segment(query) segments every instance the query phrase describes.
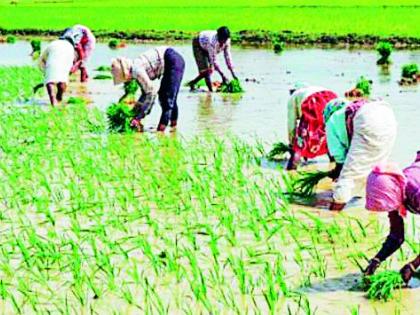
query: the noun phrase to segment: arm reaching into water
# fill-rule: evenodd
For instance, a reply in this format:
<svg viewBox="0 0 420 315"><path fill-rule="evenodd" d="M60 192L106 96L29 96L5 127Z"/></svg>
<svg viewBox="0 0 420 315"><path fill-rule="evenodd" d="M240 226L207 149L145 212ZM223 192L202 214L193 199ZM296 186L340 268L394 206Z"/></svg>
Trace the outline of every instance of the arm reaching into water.
<svg viewBox="0 0 420 315"><path fill-rule="evenodd" d="M372 275L383 261L384 261L395 252L399 249L404 242L404 223L403 219L397 211L393 211L388 214L390 225L390 232L386 240L383 244L380 250L372 260L371 258L369 265L363 273L367 276Z"/></svg>

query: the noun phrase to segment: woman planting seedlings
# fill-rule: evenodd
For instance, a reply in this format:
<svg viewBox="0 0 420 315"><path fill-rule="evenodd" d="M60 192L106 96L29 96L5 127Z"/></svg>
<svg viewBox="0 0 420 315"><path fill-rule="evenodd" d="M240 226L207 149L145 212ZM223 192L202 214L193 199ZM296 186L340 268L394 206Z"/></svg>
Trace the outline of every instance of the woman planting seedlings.
<svg viewBox="0 0 420 315"><path fill-rule="evenodd" d="M61 102L69 80L69 75L74 62L76 58L76 56L73 42L68 39L64 40L56 40L50 43L40 57L39 64L44 73L44 81L49 97L51 105L54 106ZM57 90L55 94L54 90L55 86Z"/></svg>
<svg viewBox="0 0 420 315"><path fill-rule="evenodd" d="M74 44L79 57L72 69L72 73L77 72L75 71L80 70L81 74L81 82L86 82L88 79L88 75L86 67L86 64L95 47L96 41L95 37L91 31L86 26L80 25L74 25L73 27L66 29L64 33L59 39L70 39Z"/></svg>
<svg viewBox="0 0 420 315"><path fill-rule="evenodd" d="M333 99L338 98L335 93L323 87L311 86L301 83L296 83L293 89L290 90L290 98L288 104L288 131L289 145L291 148L291 155L287 167L288 170L295 169L301 157L306 158L314 158L328 153L325 131L325 127L323 113L326 104Z"/></svg>
<svg viewBox="0 0 420 315"><path fill-rule="evenodd" d="M416 159L414 163L402 171L399 167L391 163L385 164L381 164L375 167L368 177L366 189L366 209L379 212L387 212L390 224L390 232L381 249L370 262L364 273L368 276L374 274L379 265L400 248L404 241L404 219L408 210L414 214L420 215L420 151L418 151ZM403 280L406 284L409 282L416 270L420 265L420 254L414 260L404 266L400 271Z"/></svg>
<svg viewBox="0 0 420 315"><path fill-rule="evenodd" d="M326 105L324 112L324 117L326 124L327 144L330 155L334 157L336 164L335 169L330 172L329 177L336 181L336 185L333 194L333 201L330 207L331 210L341 210L345 207L346 203L362 189L367 176L372 169L374 165L386 161L389 157L392 151L396 136L397 129L397 125L393 111L388 104L383 101L369 101L365 99L360 99L349 103L335 100Z"/></svg>
<svg viewBox="0 0 420 315"><path fill-rule="evenodd" d="M198 36L194 38L192 43L194 56L199 70L199 75L193 80L188 83L188 84L193 91L197 83L204 78L209 91L212 92L213 88L211 79L211 75L215 69L219 73L222 78L223 83L227 83L227 78L221 69L217 61L217 55L223 50L226 64L232 75L235 80L238 80L234 70L231 53L231 47L230 32L227 27L221 27L216 31L202 31Z"/></svg>
<svg viewBox="0 0 420 315"><path fill-rule="evenodd" d="M185 68L185 63L183 57L176 51L172 48L166 47L157 47L159 48L149 50L139 56L140 57L133 60L122 57L112 60L112 72L114 80L114 84L119 84L127 82L133 79L139 84L142 94L134 107L135 118L131 121L131 126L141 132L144 130L141 121L150 112L158 94L160 103L162 109L162 113L157 130L161 132L165 131L169 121L172 128L176 128L178 117L178 111L177 98ZM159 91L152 81L162 78Z"/></svg>

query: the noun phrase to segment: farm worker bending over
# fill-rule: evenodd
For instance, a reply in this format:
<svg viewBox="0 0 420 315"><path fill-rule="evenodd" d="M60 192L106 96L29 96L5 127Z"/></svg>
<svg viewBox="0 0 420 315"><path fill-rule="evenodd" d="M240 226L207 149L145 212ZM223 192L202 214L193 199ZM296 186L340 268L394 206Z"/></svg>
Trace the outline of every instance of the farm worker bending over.
<svg viewBox="0 0 420 315"><path fill-rule="evenodd" d="M58 103L62 101L63 95L66 90L69 79L70 71L76 58L76 54L72 40L55 40L48 45L42 54L39 60L39 64L44 73L44 83L46 86L51 105L55 106ZM54 93L54 88L55 86L58 92Z"/></svg>
<svg viewBox="0 0 420 315"><path fill-rule="evenodd" d="M231 53L231 47L230 32L227 27L221 27L216 31L202 31L198 36L194 38L192 43L194 56L199 70L199 75L193 80L188 83L191 89L195 89L195 86L203 77L210 92L214 91L213 90L211 79L211 75L214 69L221 75L223 82L228 82L227 78L221 69L217 61L217 55L223 51L227 67L231 72L234 79L237 79L234 70Z"/></svg>
<svg viewBox="0 0 420 315"><path fill-rule="evenodd" d="M379 163L386 161L389 157L392 151L395 141L397 130L397 125L393 111L388 104L381 100L373 101L369 101L365 99L361 99L351 102L341 99L336 99L328 103L324 111L324 118L326 125L327 143L330 155L334 157L336 164L335 169L331 171L330 177L336 181L336 185L333 193L333 202L330 208L332 210L342 210L347 202L361 190L365 184L366 178L374 166Z"/></svg>
<svg viewBox="0 0 420 315"><path fill-rule="evenodd" d="M157 47L159 48L149 50L140 55L140 57L133 60L122 57L112 60L112 72L114 79L114 84L120 84L135 79L139 84L142 94L134 108L136 115L132 122L132 126L137 128L140 133L143 129L141 121L150 112L158 94L160 103L162 109L162 113L157 130L163 132L170 121L171 127L176 128L178 117L178 111L177 98L184 72L185 64L183 57L176 51L172 48L164 47ZM162 78L159 90L151 81Z"/></svg>
<svg viewBox="0 0 420 315"><path fill-rule="evenodd" d="M415 161L412 165L402 171L399 167L391 163L377 165L370 174L367 180L366 193L366 208L371 211L388 212L390 227L390 232L381 249L370 262L365 271L365 275L372 275L379 266L379 265L400 248L404 241L404 219L406 216L407 210L414 214L420 215L420 150ZM400 271L403 279L407 284L420 264L420 255L419 254L415 260L405 265Z"/></svg>
<svg viewBox="0 0 420 315"><path fill-rule="evenodd" d="M96 40L93 34L90 29L85 26L81 25L76 25L72 27L67 29L59 39L71 39L75 45L75 48L77 52L79 57L72 69L72 74L78 70L82 71L81 72L81 82L86 82L88 78L88 75L86 67L86 63L88 59L92 53L95 47Z"/></svg>
<svg viewBox="0 0 420 315"><path fill-rule="evenodd" d="M298 163L301 157L306 158L314 158L328 153L323 112L327 103L333 99L338 98L335 93L325 88L316 86L309 86L303 83L296 83L293 89L290 90L291 96L288 103L288 132L289 144L292 150L290 159L288 164L287 169L296 169Z"/></svg>

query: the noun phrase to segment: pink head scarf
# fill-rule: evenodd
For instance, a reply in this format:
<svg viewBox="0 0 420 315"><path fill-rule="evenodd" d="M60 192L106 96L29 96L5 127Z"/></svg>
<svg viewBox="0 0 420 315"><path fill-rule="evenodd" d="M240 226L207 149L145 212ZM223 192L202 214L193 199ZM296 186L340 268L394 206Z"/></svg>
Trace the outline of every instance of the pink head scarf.
<svg viewBox="0 0 420 315"><path fill-rule="evenodd" d="M374 168L368 177L366 188L366 209L371 211L384 212L399 211L400 215L404 217L406 216L407 211L404 205L405 195L406 177L396 163L384 163L376 166Z"/></svg>

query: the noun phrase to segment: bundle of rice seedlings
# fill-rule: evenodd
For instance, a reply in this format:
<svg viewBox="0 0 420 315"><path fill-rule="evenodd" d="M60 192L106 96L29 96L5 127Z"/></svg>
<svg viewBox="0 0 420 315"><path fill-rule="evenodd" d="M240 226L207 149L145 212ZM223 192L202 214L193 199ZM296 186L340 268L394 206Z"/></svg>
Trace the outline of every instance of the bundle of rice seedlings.
<svg viewBox="0 0 420 315"><path fill-rule="evenodd" d="M136 80L130 80L132 81L125 82L124 85L124 90L126 94L130 94L135 95L139 88L139 86Z"/></svg>
<svg viewBox="0 0 420 315"><path fill-rule="evenodd" d="M291 151L290 146L282 142L278 142L273 145L273 147L269 153L268 152L267 159L270 160L284 159L284 155L289 152Z"/></svg>
<svg viewBox="0 0 420 315"><path fill-rule="evenodd" d="M310 197L314 194L316 187L321 180L329 176L329 171L310 171L308 172L298 172L295 178L293 178L292 182L293 194L305 197Z"/></svg>
<svg viewBox="0 0 420 315"><path fill-rule="evenodd" d="M123 87L124 89L124 95L120 98L119 102L131 103L135 103L135 96L139 88L139 86L136 80L130 80L132 81L125 82Z"/></svg>
<svg viewBox="0 0 420 315"><path fill-rule="evenodd" d="M76 105L85 105L87 103L85 99L78 97L71 97L67 100L67 104Z"/></svg>
<svg viewBox="0 0 420 315"><path fill-rule="evenodd" d="M111 49L115 49L118 48L119 44L120 46L120 41L116 39L111 39L108 44L108 45Z"/></svg>
<svg viewBox="0 0 420 315"><path fill-rule="evenodd" d="M284 51L285 47L285 43L283 41L273 40L272 43L274 52L277 54L282 53L280 52Z"/></svg>
<svg viewBox="0 0 420 315"><path fill-rule="evenodd" d="M11 44L12 44L16 43L17 40L15 36L11 35L9 35L8 37L7 35L6 42L6 43Z"/></svg>
<svg viewBox="0 0 420 315"><path fill-rule="evenodd" d="M41 52L41 40L39 39L32 39L30 43L30 44L32 48L32 54L39 53Z"/></svg>
<svg viewBox="0 0 420 315"><path fill-rule="evenodd" d="M376 51L377 50L381 57L380 58L377 62L378 65L388 65L391 63L389 58L391 54L393 49L393 45L390 43L385 41L380 41L376 47Z"/></svg>
<svg viewBox="0 0 420 315"><path fill-rule="evenodd" d="M402 74L401 74L403 78L412 78L416 76L420 73L419 70L418 65L413 63L414 64L408 64L403 66L402 69Z"/></svg>
<svg viewBox="0 0 420 315"><path fill-rule="evenodd" d="M107 74L99 74L93 77L95 78L92 79L97 80L109 80L113 78L111 75Z"/></svg>
<svg viewBox="0 0 420 315"><path fill-rule="evenodd" d="M135 115L131 107L125 104L121 103L115 103L108 107L106 114L109 122L109 127L111 131L118 132L128 132L132 130L131 122Z"/></svg>
<svg viewBox="0 0 420 315"><path fill-rule="evenodd" d="M408 85L415 84L420 81L420 72L419 68L417 64L407 64L402 67L401 79L399 83L402 85Z"/></svg>
<svg viewBox="0 0 420 315"><path fill-rule="evenodd" d="M363 76L361 76L358 81L355 88L359 90L363 93L364 96L369 96L371 93L372 82L373 81L369 80Z"/></svg>
<svg viewBox="0 0 420 315"><path fill-rule="evenodd" d="M103 66L100 66L94 70L101 72L109 72L111 71L111 67L109 66L101 65Z"/></svg>
<svg viewBox="0 0 420 315"><path fill-rule="evenodd" d="M226 93L240 93L244 92L239 80L238 79L234 79L227 83L222 83L221 88L220 86L219 92Z"/></svg>
<svg viewBox="0 0 420 315"><path fill-rule="evenodd" d="M366 278L364 289L367 293L367 299L382 300L387 301L393 297L393 294L396 289L400 289L404 286L404 282L402 278L400 273L395 271L383 271L367 277Z"/></svg>

